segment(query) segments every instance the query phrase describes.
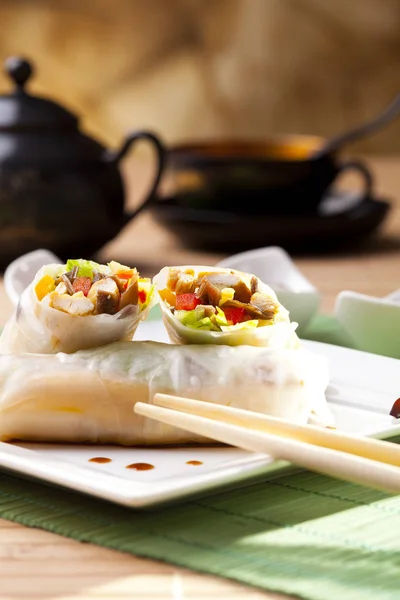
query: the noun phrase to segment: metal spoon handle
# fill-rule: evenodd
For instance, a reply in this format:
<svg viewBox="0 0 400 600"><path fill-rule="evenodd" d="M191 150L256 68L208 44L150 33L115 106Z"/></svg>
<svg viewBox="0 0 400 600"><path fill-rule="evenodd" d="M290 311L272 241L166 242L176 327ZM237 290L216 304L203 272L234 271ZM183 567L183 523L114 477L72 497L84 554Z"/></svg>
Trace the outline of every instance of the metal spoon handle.
<svg viewBox="0 0 400 600"><path fill-rule="evenodd" d="M400 115L400 94L398 94L390 105L381 113L371 121L352 130L338 135L328 140L320 150L315 154L319 155L323 155L336 150L344 144L353 142L374 132L387 125Z"/></svg>

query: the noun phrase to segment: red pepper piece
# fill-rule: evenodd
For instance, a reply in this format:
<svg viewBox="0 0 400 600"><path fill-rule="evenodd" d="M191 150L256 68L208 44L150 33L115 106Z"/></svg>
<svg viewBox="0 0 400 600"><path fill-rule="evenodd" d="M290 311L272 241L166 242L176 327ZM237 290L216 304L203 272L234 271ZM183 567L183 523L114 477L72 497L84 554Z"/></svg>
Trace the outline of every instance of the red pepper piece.
<svg viewBox="0 0 400 600"><path fill-rule="evenodd" d="M245 316L245 309L240 307L228 307L224 309L225 316L228 322L230 322L234 325L243 321Z"/></svg>
<svg viewBox="0 0 400 600"><path fill-rule="evenodd" d="M85 296L87 296L91 287L92 283L91 278L89 277L77 277L74 282L73 284L73 288L75 293L82 291Z"/></svg>
<svg viewBox="0 0 400 600"><path fill-rule="evenodd" d="M128 282L133 276L133 272L121 272L116 274L116 276L121 280L125 280Z"/></svg>
<svg viewBox="0 0 400 600"><path fill-rule="evenodd" d="M146 301L147 295L145 290L139 290L138 293L138 299L141 304L144 304Z"/></svg>
<svg viewBox="0 0 400 600"><path fill-rule="evenodd" d="M396 418L396 419L400 418L400 398L398 398L394 403L390 412L390 415Z"/></svg>
<svg viewBox="0 0 400 600"><path fill-rule="evenodd" d="M176 295L176 310L188 310L186 311L194 310L200 303L201 305L201 300L193 293L187 293L185 294L180 294Z"/></svg>

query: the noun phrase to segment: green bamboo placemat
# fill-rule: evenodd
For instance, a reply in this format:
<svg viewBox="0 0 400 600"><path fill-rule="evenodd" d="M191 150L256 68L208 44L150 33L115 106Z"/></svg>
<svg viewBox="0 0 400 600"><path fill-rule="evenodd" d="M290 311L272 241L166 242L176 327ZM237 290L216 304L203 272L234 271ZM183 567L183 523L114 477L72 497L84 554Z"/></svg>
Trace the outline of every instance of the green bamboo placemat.
<svg viewBox="0 0 400 600"><path fill-rule="evenodd" d="M150 512L138 512L73 493L2 473L0 477L0 517L83 541L186 567L201 572L216 575L268 590L280 591L310 600L399 600L400 540L398 523L400 512L400 498L303 471L242 489L187 502L183 504Z"/></svg>

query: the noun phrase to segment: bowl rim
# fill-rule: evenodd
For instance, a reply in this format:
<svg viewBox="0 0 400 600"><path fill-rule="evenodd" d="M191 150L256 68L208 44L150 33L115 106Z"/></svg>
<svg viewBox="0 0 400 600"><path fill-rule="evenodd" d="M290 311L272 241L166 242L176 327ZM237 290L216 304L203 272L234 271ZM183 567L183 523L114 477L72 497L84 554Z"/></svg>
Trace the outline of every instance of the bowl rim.
<svg viewBox="0 0 400 600"><path fill-rule="evenodd" d="M174 160L195 160L199 162L209 162L213 163L228 162L242 162L247 161L276 163L305 163L320 160L322 156L317 156L317 150L321 149L326 140L323 136L296 134L280 134L274 136L270 136L260 139L238 138L216 139L208 138L171 145L168 149L168 156ZM284 157L285 150L289 156Z"/></svg>

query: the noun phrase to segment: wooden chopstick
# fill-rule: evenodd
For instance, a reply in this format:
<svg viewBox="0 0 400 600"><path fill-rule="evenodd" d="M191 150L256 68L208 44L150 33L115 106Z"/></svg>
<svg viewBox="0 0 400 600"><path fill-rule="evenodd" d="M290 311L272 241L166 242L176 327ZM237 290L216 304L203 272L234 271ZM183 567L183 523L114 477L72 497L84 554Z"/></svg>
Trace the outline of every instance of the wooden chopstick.
<svg viewBox="0 0 400 600"><path fill-rule="evenodd" d="M400 467L400 445L366 437L358 437L333 429L310 425L302 425L267 415L221 405L159 393L154 396L153 402L160 406L217 420L235 425L290 438L323 447L333 449L388 464Z"/></svg>
<svg viewBox="0 0 400 600"><path fill-rule="evenodd" d="M136 413L179 428L187 430L193 433L249 451L268 454L277 459L282 459L304 468L341 479L393 493L400 493L400 469L394 466L331 448L319 446L303 441L237 425L186 412L179 412L169 408L137 402L133 409Z"/></svg>

